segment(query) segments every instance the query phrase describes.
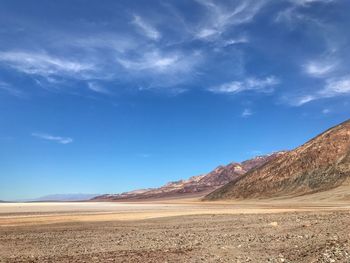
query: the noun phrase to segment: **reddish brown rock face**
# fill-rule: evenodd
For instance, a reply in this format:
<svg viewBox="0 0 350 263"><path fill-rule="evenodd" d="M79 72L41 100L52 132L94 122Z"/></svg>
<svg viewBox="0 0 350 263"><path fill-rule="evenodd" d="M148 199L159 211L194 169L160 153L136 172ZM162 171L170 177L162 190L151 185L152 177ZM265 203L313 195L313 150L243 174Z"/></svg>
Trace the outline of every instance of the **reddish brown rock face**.
<svg viewBox="0 0 350 263"><path fill-rule="evenodd" d="M331 189L348 182L350 175L350 121L347 121L337 126L330 129L301 146L278 157L268 162L259 168L251 171L210 194L205 198L209 200L237 198L263 198L279 196L294 196L308 194Z"/></svg>
<svg viewBox="0 0 350 263"><path fill-rule="evenodd" d="M207 193L213 191L229 182L238 178L248 172L285 153L286 152L279 152L269 155L259 156L241 163L231 163L226 166L220 166L211 172L207 174L192 177L186 180L181 180L169 183L161 187L152 189L145 189L137 190L120 194L105 195L94 198L94 200L129 200L133 199L137 200L142 199L176 197L180 197L185 195Z"/></svg>

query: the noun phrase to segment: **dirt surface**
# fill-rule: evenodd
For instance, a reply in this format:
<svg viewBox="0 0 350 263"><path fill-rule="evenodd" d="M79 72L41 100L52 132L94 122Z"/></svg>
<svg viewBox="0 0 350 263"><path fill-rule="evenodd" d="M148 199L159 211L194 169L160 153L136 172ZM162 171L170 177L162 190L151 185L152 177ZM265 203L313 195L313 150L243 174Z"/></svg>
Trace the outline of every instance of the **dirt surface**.
<svg viewBox="0 0 350 263"><path fill-rule="evenodd" d="M0 262L350 262L350 210L334 211L293 212L253 214L213 214L177 216L139 220L82 222L71 222L44 224L7 226L1 224L0 231Z"/></svg>

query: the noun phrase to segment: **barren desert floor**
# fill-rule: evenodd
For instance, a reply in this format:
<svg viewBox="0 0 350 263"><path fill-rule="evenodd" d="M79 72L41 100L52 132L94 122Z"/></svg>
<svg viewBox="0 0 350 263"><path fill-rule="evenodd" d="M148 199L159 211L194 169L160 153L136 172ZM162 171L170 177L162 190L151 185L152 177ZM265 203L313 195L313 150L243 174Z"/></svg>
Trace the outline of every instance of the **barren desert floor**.
<svg viewBox="0 0 350 263"><path fill-rule="evenodd" d="M0 262L350 262L350 204L347 200L341 201L317 202L304 198L300 198L293 201L287 200L254 201L246 202L201 202L194 199L136 203L94 203L90 202L62 203L8 203L0 204Z"/></svg>

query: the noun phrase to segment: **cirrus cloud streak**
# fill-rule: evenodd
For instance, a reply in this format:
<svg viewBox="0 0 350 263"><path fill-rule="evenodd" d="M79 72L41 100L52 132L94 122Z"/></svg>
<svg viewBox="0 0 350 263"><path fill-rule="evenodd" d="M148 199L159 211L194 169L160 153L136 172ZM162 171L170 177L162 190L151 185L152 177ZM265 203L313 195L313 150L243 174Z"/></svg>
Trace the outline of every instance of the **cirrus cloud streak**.
<svg viewBox="0 0 350 263"><path fill-rule="evenodd" d="M73 139L69 137L66 137L56 136L44 133L32 133L31 135L34 137L45 140L56 142L60 144L69 144L73 142Z"/></svg>

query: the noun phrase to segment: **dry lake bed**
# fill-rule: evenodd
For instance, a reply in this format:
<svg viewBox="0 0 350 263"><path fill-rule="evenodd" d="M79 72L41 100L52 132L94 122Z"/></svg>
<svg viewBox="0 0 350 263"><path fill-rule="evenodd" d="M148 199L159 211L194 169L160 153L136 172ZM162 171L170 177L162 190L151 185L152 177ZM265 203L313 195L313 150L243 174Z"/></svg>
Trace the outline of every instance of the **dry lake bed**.
<svg viewBox="0 0 350 263"><path fill-rule="evenodd" d="M0 204L0 262L350 262L350 208L348 202L316 203L307 203L301 199L294 202L280 200L266 201L206 203L194 200L173 200L157 202L123 203L107 202L6 203Z"/></svg>

